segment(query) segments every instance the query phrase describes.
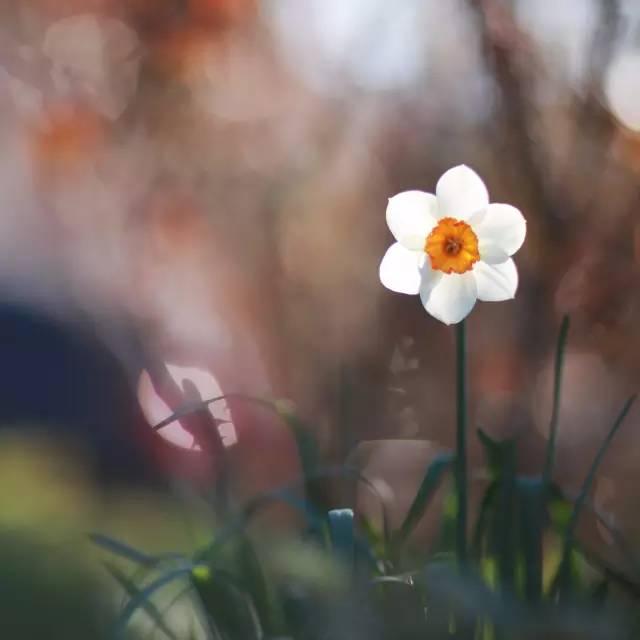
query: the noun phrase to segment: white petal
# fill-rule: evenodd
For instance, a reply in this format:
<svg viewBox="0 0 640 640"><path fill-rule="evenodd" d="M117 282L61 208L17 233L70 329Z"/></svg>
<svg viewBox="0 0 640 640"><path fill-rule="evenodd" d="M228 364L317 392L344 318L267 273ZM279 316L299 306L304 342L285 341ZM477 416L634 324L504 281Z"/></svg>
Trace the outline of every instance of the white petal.
<svg viewBox="0 0 640 640"><path fill-rule="evenodd" d="M473 216L469 221L478 238L481 259L490 262L499 261L491 258L491 254L495 254L498 250L508 256L513 255L523 244L526 234L526 222L521 212L516 208L507 204L490 204L486 210Z"/></svg>
<svg viewBox="0 0 640 640"><path fill-rule="evenodd" d="M437 223L437 200L433 194L415 190L400 193L389 199L386 214L386 219L390 230L397 241L403 244L406 248L414 250L423 250L426 238Z"/></svg>
<svg viewBox="0 0 640 640"><path fill-rule="evenodd" d="M460 165L445 172L440 178L436 186L436 193L438 204L439 217L451 217L463 220L468 218L473 214L487 207L489 203L488 191L482 179L471 169L465 165Z"/></svg>
<svg viewBox="0 0 640 640"><path fill-rule="evenodd" d="M503 263L509 259L509 254L498 245L496 243L484 241L485 242L479 242L478 248L481 260L489 264L496 264Z"/></svg>
<svg viewBox="0 0 640 640"><path fill-rule="evenodd" d="M430 261L426 256L421 267L421 274L420 293L421 297L428 296L433 289L437 284L445 275L442 271L433 269Z"/></svg>
<svg viewBox="0 0 640 640"><path fill-rule="evenodd" d="M425 253L409 250L399 243L395 243L386 251L379 268L379 276L383 285L393 291L408 294L415 294L419 292L422 278L421 267L425 260Z"/></svg>
<svg viewBox="0 0 640 640"><path fill-rule="evenodd" d="M437 319L448 325L460 322L470 313L477 299L477 292L476 281L472 271L461 274L444 274L433 287L422 286L420 292L422 302L428 312Z"/></svg>
<svg viewBox="0 0 640 640"><path fill-rule="evenodd" d="M500 264L491 265L481 261L475 264L472 272L476 280L478 299L482 301L502 301L514 298L518 284L518 274L514 261L510 258Z"/></svg>

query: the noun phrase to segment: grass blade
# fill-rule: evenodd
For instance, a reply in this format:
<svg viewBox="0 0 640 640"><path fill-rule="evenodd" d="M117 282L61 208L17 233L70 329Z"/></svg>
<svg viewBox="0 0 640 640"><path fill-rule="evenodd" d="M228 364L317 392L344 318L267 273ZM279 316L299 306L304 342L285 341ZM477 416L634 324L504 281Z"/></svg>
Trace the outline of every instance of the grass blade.
<svg viewBox="0 0 640 640"><path fill-rule="evenodd" d="M110 562L103 562L103 565L116 582L120 585L130 598L134 598L139 594L140 590L133 580L118 567ZM166 636L172 640L177 640L177 637L166 624L161 613L152 601L146 600L142 605L143 610L148 614L155 624L155 627L159 628Z"/></svg>
<svg viewBox="0 0 640 640"><path fill-rule="evenodd" d="M476 561L479 561L485 549L485 538L490 518L495 507L498 496L498 491L500 487L498 481L494 480L488 486L483 495L476 521L472 542L472 554Z"/></svg>
<svg viewBox="0 0 640 640"><path fill-rule="evenodd" d="M211 629L216 631L218 637L231 639L240 638L244 640L258 640L265 637L259 616L252 598L235 576L222 569L218 570L210 570L209 575L194 576L193 583L202 603L206 620Z"/></svg>
<svg viewBox="0 0 640 640"><path fill-rule="evenodd" d="M137 592L127 604L116 624L113 635L116 640L124 640L128 624L132 617L139 608L147 606L150 601L151 596L159 590L178 579L188 576L194 567L191 563L168 571Z"/></svg>
<svg viewBox="0 0 640 640"><path fill-rule="evenodd" d="M274 403L274 408L291 432L295 442L304 479L304 488L307 498L316 509L324 513L327 509L326 501L317 481L314 479L320 467L319 450L316 439L312 432L286 402L281 401Z"/></svg>
<svg viewBox="0 0 640 640"><path fill-rule="evenodd" d="M355 567L355 553L356 547L354 513L352 509L335 509L328 512L329 533L333 550L348 567L351 572Z"/></svg>
<svg viewBox="0 0 640 640"><path fill-rule="evenodd" d="M525 582L524 587L526 600L532 603L538 603L542 594L543 578L542 515L544 511L541 505L544 499L542 480L538 477L528 478L521 477L517 481L519 498L522 549L525 565Z"/></svg>
<svg viewBox="0 0 640 640"><path fill-rule="evenodd" d="M192 591L192 587L193 586L189 585L177 593L171 600L168 604L164 606L162 610L160 611L161 619L163 619L175 605ZM143 640L151 640L155 635L155 630L160 626L156 623L149 631Z"/></svg>
<svg viewBox="0 0 640 640"><path fill-rule="evenodd" d="M615 420L607 436L598 450L574 504L570 519L565 531L562 554L555 587L563 592L569 577L570 563L574 540L575 529L599 467L612 441L635 402L637 395L633 394L625 403Z"/></svg>
<svg viewBox="0 0 640 640"><path fill-rule="evenodd" d="M549 437L547 445L545 463L543 473L543 491L546 495L550 485L554 462L559 418L561 396L562 376L567 339L570 323L569 318L566 314L563 318L557 340L555 356L553 397L552 412L550 420Z"/></svg>
<svg viewBox="0 0 640 640"><path fill-rule="evenodd" d="M246 503L237 515L232 518L219 532L215 539L196 553L195 558L197 562L210 562L214 554L233 539L236 533L244 529L251 520L264 509L275 502L282 501L300 511L306 518L311 528L320 531L326 523L324 515L312 504L308 501L302 500L295 495L296 490L302 488L308 479L300 477L300 479L281 488L257 496ZM355 477L376 495L382 503L382 499L374 484L354 468L339 466L318 469L310 479L317 480L329 478ZM386 518L384 510L382 515Z"/></svg>
<svg viewBox="0 0 640 640"><path fill-rule="evenodd" d="M516 552L514 518L516 502L516 489L517 485L516 478L516 446L514 440L509 440L500 444L501 458L501 470L499 478L499 491L497 499L498 505L495 521L496 527L493 537L495 541L501 587L503 591L511 591L515 583L515 572Z"/></svg>
<svg viewBox="0 0 640 640"><path fill-rule="evenodd" d="M103 534L96 533L92 533L88 535L92 542L116 555L127 559L142 566L149 567L155 566L160 562L164 560L183 560L184 558L179 554L164 554L159 556L148 554L128 545Z"/></svg>
<svg viewBox="0 0 640 640"><path fill-rule="evenodd" d="M241 576L241 582L243 587L252 598L257 615L266 634L271 637L276 637L282 635L284 623L282 614L272 584L264 573L260 560L252 543L246 534L241 534L236 552L236 563Z"/></svg>
<svg viewBox="0 0 640 640"><path fill-rule="evenodd" d="M427 509L436 490L439 486L444 474L451 466L456 457L451 453L444 453L437 456L428 466L417 493L401 526L394 538L393 543L396 548L400 548L405 542L410 534L414 529L422 518Z"/></svg>
<svg viewBox="0 0 640 640"><path fill-rule="evenodd" d="M238 400L274 409L274 404L271 400L235 392L225 393L208 399L189 402L180 407L169 416L153 426L152 428L157 431L187 415L206 409L213 403L229 400Z"/></svg>
<svg viewBox="0 0 640 640"><path fill-rule="evenodd" d="M490 535L488 541L489 552L494 554L496 559L500 584L503 591L510 592L514 589L516 556L516 535L515 518L517 483L516 479L517 457L516 441L512 439L500 441L495 440L479 428L478 437L484 448L492 482L487 489L481 505L474 541L474 552L478 558L483 546L483 531L490 521Z"/></svg>

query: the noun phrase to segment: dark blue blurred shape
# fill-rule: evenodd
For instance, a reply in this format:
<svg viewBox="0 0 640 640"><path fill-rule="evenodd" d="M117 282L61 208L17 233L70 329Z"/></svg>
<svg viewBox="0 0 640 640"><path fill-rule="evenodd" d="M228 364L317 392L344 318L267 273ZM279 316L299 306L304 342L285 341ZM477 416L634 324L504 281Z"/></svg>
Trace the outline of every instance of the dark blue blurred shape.
<svg viewBox="0 0 640 640"><path fill-rule="evenodd" d="M52 435L63 435L80 443L91 455L91 462L99 478L105 480L150 480L155 474L145 452L149 446L151 436L139 409L135 394L124 367L97 336L88 323L64 324L28 309L9 305L0 305L0 427L38 428Z"/></svg>

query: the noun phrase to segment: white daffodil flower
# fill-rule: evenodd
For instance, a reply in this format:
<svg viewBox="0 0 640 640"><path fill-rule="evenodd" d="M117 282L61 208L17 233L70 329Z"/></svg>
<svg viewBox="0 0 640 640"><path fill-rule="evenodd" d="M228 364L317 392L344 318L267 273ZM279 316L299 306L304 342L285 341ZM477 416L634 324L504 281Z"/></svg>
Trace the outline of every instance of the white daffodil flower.
<svg viewBox="0 0 640 640"><path fill-rule="evenodd" d="M509 204L490 204L487 188L481 178L469 167L461 165L446 171L437 182L435 195L420 191L405 191L389 199L386 215L387 224L397 242L388 249L380 265L379 273L381 282L392 291L408 294L419 294L427 312L445 324L458 323L470 313L477 301L503 301L514 297L518 284L518 274L511 256L522 246L526 233L526 222L520 211Z"/></svg>

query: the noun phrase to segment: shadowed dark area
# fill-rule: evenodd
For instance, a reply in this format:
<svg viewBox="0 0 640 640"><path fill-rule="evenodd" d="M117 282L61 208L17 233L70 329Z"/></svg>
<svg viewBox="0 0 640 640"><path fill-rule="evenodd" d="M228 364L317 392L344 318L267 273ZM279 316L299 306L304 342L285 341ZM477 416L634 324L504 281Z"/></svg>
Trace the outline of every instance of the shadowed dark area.
<svg viewBox="0 0 640 640"><path fill-rule="evenodd" d="M34 428L78 444L81 451L85 451L98 478L105 481L146 482L159 477L149 457L151 435L140 412L138 403L123 366L87 326L61 323L25 307L3 305L0 309L0 359L3 371L0 389L0 427L26 430Z"/></svg>

